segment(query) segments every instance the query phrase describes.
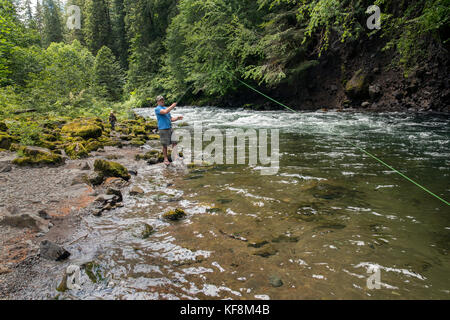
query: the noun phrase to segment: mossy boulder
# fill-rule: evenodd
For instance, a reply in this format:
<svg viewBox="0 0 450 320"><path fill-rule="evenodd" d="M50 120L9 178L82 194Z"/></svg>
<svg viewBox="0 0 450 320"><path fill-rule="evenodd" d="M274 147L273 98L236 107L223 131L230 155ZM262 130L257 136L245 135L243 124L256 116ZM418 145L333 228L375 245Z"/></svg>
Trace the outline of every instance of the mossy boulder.
<svg viewBox="0 0 450 320"><path fill-rule="evenodd" d="M99 150L100 149L104 148L104 146L100 141L94 140L92 139L85 144L85 148L88 153Z"/></svg>
<svg viewBox="0 0 450 320"><path fill-rule="evenodd" d="M364 74L362 69L359 69L353 76L346 84L345 91L347 95L351 98L357 99L361 99L367 97L369 93L367 88L369 88L367 80L367 76Z"/></svg>
<svg viewBox="0 0 450 320"><path fill-rule="evenodd" d="M143 140L139 138L135 138L131 140L130 143L132 146L139 147L145 145L146 142Z"/></svg>
<svg viewBox="0 0 450 320"><path fill-rule="evenodd" d="M172 221L177 221L185 217L186 215L186 213L181 209L175 209L177 210L172 210L164 214L163 217L164 219Z"/></svg>
<svg viewBox="0 0 450 320"><path fill-rule="evenodd" d="M136 136L139 135L145 135L146 133L145 127L141 126L133 126L132 130L133 132Z"/></svg>
<svg viewBox="0 0 450 320"><path fill-rule="evenodd" d="M42 166L40 165L56 166L64 164L64 158L57 154L51 152L50 150L41 148L33 147L23 147L18 150L23 156L13 160L13 164L20 166Z"/></svg>
<svg viewBox="0 0 450 320"><path fill-rule="evenodd" d="M94 164L94 167L95 171L102 175L104 177L118 177L123 179L127 181L130 180L131 176L126 168L120 164L115 162L103 160L96 160Z"/></svg>
<svg viewBox="0 0 450 320"><path fill-rule="evenodd" d="M75 143L67 144L64 149L67 155L73 160L77 159L86 158L89 154L89 153L81 142L73 142Z"/></svg>
<svg viewBox="0 0 450 320"><path fill-rule="evenodd" d="M160 135L156 134L151 134L147 136L147 139L150 140L158 140L160 139Z"/></svg>
<svg viewBox="0 0 450 320"><path fill-rule="evenodd" d="M102 127L98 122L90 120L81 120L69 123L62 127L61 133L69 135L73 137L80 137L87 140L93 138L98 138L102 136L103 132Z"/></svg>
<svg viewBox="0 0 450 320"><path fill-rule="evenodd" d="M6 132L8 131L8 127L7 126L4 122L0 122L0 132Z"/></svg>
<svg viewBox="0 0 450 320"><path fill-rule="evenodd" d="M13 142L13 137L5 133L0 132L0 149L6 149L6 150L10 149L11 146Z"/></svg>
<svg viewBox="0 0 450 320"><path fill-rule="evenodd" d="M150 120L152 121L147 121L145 125L145 130L148 132L158 129L158 125L156 120Z"/></svg>

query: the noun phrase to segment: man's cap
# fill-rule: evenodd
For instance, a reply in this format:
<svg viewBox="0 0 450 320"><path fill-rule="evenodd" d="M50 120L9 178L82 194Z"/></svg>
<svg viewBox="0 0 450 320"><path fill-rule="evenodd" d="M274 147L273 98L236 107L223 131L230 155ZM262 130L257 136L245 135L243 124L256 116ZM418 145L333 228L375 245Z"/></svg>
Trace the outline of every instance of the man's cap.
<svg viewBox="0 0 450 320"><path fill-rule="evenodd" d="M159 95L156 99L157 102L161 100L164 100L164 97L160 95L160 97Z"/></svg>

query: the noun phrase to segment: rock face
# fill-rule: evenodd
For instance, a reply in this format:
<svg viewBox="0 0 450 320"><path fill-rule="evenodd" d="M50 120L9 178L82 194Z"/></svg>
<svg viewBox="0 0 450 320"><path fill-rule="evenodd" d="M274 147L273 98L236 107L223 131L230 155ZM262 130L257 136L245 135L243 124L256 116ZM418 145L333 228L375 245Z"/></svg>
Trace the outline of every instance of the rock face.
<svg viewBox="0 0 450 320"><path fill-rule="evenodd" d="M347 82L345 90L347 96L353 99L361 99L367 97L368 93L368 89L367 78L364 74L362 68L355 73L351 79Z"/></svg>
<svg viewBox="0 0 450 320"><path fill-rule="evenodd" d="M53 261L61 261L67 259L71 254L66 250L62 247L54 243L47 240L41 242L40 247L40 256L45 259Z"/></svg>
<svg viewBox="0 0 450 320"><path fill-rule="evenodd" d="M21 214L6 214L0 224L20 228L30 228L36 231L47 233L49 230L49 225L47 221L36 215L27 213Z"/></svg>
<svg viewBox="0 0 450 320"><path fill-rule="evenodd" d="M104 177L119 177L127 181L130 180L131 176L128 171L125 167L118 163L109 161L101 160L96 160L94 164L94 167L95 171L102 175Z"/></svg>

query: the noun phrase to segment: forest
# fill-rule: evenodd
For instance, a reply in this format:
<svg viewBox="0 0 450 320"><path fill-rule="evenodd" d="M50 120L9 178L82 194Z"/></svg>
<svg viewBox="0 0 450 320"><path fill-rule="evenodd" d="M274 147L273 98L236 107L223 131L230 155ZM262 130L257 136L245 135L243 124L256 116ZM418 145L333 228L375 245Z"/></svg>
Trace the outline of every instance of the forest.
<svg viewBox="0 0 450 320"><path fill-rule="evenodd" d="M331 59L339 73L350 72L348 68L359 57L350 53L377 42L377 50L390 54L386 69L394 68L400 78L407 77L435 53L430 47L445 52L444 65L448 58L448 33L450 9L448 0L392 1L388 0L171 0L0 0L0 117L4 118L19 110L32 110L43 114L90 115L104 116L109 109L123 112L132 108L153 106L156 95L163 94L173 101L186 93L183 104L257 107L261 98L250 93L237 80L242 79L254 86L287 102L298 101L295 97L308 95L300 89L312 81L319 66L333 51L349 59L336 63ZM370 30L366 27L367 9L373 3L381 8L381 29ZM66 9L73 5L79 6L81 15L81 29L69 29L67 22L73 13ZM350 80L340 73L342 85ZM344 105L353 101L343 98L339 103ZM332 68L326 67L325 72L330 76Z"/></svg>

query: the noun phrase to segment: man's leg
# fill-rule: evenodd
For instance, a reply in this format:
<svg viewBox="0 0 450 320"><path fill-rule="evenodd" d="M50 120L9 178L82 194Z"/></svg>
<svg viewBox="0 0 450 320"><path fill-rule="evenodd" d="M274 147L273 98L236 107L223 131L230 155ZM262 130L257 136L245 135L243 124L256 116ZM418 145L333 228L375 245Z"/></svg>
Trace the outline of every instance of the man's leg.
<svg viewBox="0 0 450 320"><path fill-rule="evenodd" d="M164 145L163 146L163 150L164 160L164 164L169 165L170 163L170 161L168 159L168 146Z"/></svg>

